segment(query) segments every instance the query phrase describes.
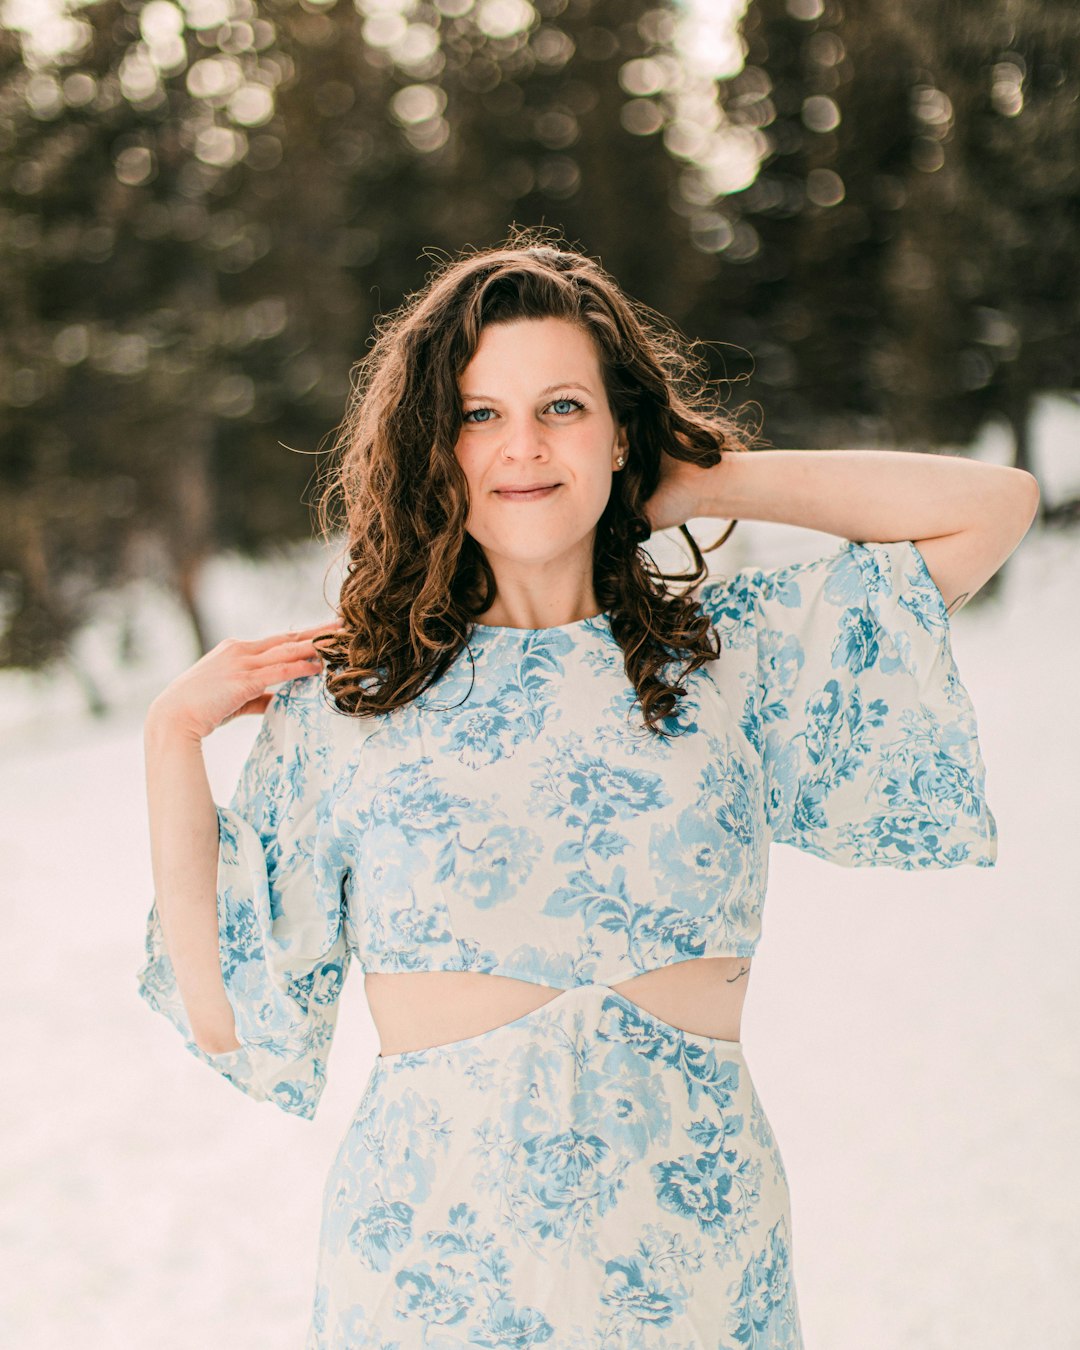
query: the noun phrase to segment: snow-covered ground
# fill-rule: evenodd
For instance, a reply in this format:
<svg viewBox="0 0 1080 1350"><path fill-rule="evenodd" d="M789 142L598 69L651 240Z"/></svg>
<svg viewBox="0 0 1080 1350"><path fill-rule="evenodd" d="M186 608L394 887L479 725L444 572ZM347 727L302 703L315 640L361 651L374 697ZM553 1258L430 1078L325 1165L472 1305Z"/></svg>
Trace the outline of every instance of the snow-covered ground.
<svg viewBox="0 0 1080 1350"><path fill-rule="evenodd" d="M1032 531L1008 564L1002 595L955 616L952 649L974 700L1000 842L997 868L916 874L842 869L782 847L773 848L763 943L755 962L741 1031L756 1085L780 1142L793 1194L794 1258L808 1350L1074 1350L1080 1343L1075 1281L1080 1232L1076 1121L1080 1104L1080 888L1077 883L1080 734L1076 673L1080 659L1080 538ZM312 1290L322 1181L378 1049L356 968L346 987L327 1091L313 1124L251 1101L187 1054L173 1028L138 999L135 982L151 888L140 731L147 701L197 654L172 603L149 591L108 602L78 650L115 710L104 722L87 720L71 675L0 680L4 758L0 836L5 975L0 994L6 1050L0 1137L0 1320L3 1344L26 1350L100 1350L149 1345L171 1350L301 1350ZM331 555L313 546L259 567L222 558L204 584L213 635L255 636L324 619L323 577ZM722 551L723 567L820 555L837 546L832 536L743 522ZM1075 414L1049 407L1041 441L1058 452L1040 468L1046 499L1080 486ZM216 798L227 800L257 721L240 718L205 742ZM124 605L132 608L141 659L123 669L111 657ZM709 542L723 526L698 521L698 539Z"/></svg>

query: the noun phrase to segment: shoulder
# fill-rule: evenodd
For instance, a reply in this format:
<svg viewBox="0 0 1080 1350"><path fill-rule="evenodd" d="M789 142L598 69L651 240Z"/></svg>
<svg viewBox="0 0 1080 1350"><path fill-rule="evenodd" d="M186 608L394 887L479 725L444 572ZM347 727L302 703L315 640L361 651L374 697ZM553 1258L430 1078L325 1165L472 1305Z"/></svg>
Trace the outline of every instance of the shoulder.
<svg viewBox="0 0 1080 1350"><path fill-rule="evenodd" d="M325 682L321 673L313 673L284 682L274 690L267 713L274 709L287 719L309 720L316 715L324 700L330 702L325 690Z"/></svg>
<svg viewBox="0 0 1080 1350"><path fill-rule="evenodd" d="M700 597L703 608L716 625L749 625L782 615L783 611L810 608L816 603L832 608L864 603L869 598L896 595L907 590L926 591L930 602L925 565L913 543L907 540L885 543L865 543L844 539L833 551L815 559L793 562L769 568L746 566L726 578L716 577L702 583Z"/></svg>
<svg viewBox="0 0 1080 1350"><path fill-rule="evenodd" d="M264 713L264 725L277 740L283 756L298 761L310 770L317 770L320 777L333 778L348 761L353 751L377 725L378 719L360 718L340 711L327 690L323 673L317 672L285 682L275 690Z"/></svg>

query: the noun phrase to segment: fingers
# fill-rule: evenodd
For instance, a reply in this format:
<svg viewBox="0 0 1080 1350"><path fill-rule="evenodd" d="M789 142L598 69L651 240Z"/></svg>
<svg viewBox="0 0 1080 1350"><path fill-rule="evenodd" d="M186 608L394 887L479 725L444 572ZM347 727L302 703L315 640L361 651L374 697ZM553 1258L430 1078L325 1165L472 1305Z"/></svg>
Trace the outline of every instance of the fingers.
<svg viewBox="0 0 1080 1350"><path fill-rule="evenodd" d="M260 668L257 672L260 682L267 686L280 684L314 674L322 670L323 662L320 657L289 661L278 661Z"/></svg>
<svg viewBox="0 0 1080 1350"><path fill-rule="evenodd" d="M288 643L297 646L310 646L312 637L321 634L330 633L342 630L346 626L335 618L308 628L288 631L253 640L250 644L250 650L256 653L261 653L273 647Z"/></svg>

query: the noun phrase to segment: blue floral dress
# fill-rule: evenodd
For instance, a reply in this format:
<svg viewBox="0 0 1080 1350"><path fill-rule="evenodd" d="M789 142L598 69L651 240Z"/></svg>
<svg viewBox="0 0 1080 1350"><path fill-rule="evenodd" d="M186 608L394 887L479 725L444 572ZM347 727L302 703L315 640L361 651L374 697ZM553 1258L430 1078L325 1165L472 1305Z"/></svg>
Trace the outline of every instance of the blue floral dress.
<svg viewBox="0 0 1080 1350"><path fill-rule="evenodd" d="M845 866L934 868L995 863L997 830L988 806L974 708L954 666L946 606L913 542L845 543L828 557L773 569L747 568L701 585L699 600L721 637L722 655L691 675L663 741L645 730L606 614L536 631L479 626L444 677L411 704L370 720L338 713L317 674L282 685L270 703L229 807L219 807L218 901L221 965L242 1048L214 1056L195 1046L152 906L138 992L182 1032L188 1049L248 1095L310 1119L322 1093L342 985L352 959L368 971L476 970L556 987L559 995L518 1019L465 1040L376 1058L327 1177L307 1350L549 1346L554 1350L800 1350L802 1341L794 1280L791 1205L783 1161L739 1043L686 1032L667 1024L609 987L644 971L708 956L752 957L760 938L770 842L785 843Z"/></svg>

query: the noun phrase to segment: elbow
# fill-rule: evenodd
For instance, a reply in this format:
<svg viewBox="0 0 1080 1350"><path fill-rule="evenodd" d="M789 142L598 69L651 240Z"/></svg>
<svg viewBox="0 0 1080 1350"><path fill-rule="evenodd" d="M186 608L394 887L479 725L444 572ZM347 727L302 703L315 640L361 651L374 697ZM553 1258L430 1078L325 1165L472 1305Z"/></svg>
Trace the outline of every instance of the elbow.
<svg viewBox="0 0 1080 1350"><path fill-rule="evenodd" d="M1015 467L1002 467L997 470L1004 475L1003 480L1006 484L1008 491L1003 494L1019 514L1026 516L1029 523L1037 515L1040 499L1040 489L1038 480L1034 474L1026 470Z"/></svg>
<svg viewBox="0 0 1080 1350"><path fill-rule="evenodd" d="M983 506L983 514L980 523L986 530L992 530L1002 541L1009 541L1009 551L1016 547L1026 534L1038 515L1041 497L1038 479L1030 472L1018 468L999 466L1000 473L998 495L987 499Z"/></svg>
<svg viewBox="0 0 1080 1350"><path fill-rule="evenodd" d="M1038 479L1032 474L1025 470L1017 470L1023 480L1023 498L1026 504L1028 524L1032 522L1038 514L1041 496Z"/></svg>
<svg viewBox="0 0 1080 1350"><path fill-rule="evenodd" d="M243 1048L235 1033L235 1024L231 1023L228 1027L201 1028L197 1031L193 1031L193 1038L196 1045L203 1052L212 1056L224 1054Z"/></svg>
<svg viewBox="0 0 1080 1350"><path fill-rule="evenodd" d="M1039 513L1041 494L1037 478L1026 470L1014 469L1014 503L1012 517L1014 538L1013 549L1019 544L1031 528Z"/></svg>

